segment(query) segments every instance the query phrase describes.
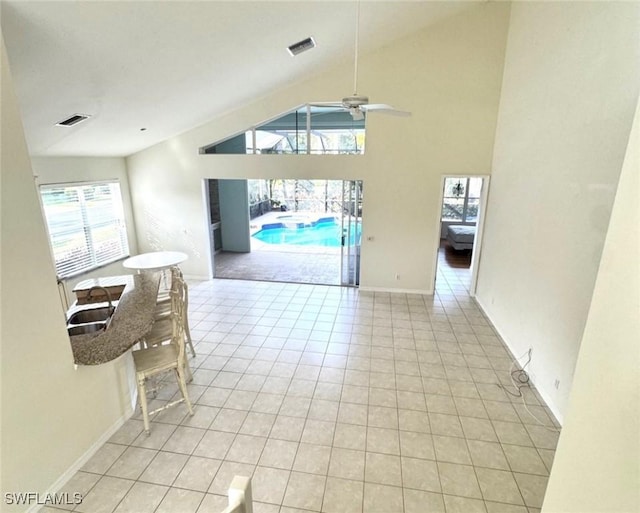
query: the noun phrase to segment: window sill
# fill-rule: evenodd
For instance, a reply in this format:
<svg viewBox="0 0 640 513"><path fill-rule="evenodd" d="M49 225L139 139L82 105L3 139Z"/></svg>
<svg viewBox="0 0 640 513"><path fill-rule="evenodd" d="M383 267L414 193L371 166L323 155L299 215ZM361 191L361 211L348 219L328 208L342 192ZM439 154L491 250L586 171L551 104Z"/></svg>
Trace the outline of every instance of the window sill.
<svg viewBox="0 0 640 513"><path fill-rule="evenodd" d="M93 272L107 267L115 263L121 262L125 260L131 256L128 254L123 256L109 262L87 269L71 274L67 275L63 277L57 276L58 283L81 277L85 275Z"/></svg>

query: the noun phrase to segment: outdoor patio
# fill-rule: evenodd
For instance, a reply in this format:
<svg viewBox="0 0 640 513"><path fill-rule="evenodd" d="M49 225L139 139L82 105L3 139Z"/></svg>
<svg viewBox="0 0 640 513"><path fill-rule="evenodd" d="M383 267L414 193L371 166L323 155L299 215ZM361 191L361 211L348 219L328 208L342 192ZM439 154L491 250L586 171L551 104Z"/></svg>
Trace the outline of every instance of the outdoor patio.
<svg viewBox="0 0 640 513"><path fill-rule="evenodd" d="M268 244L251 237L251 253L220 252L214 256L216 278L221 278L329 285L340 285L340 263L341 247L291 245L287 244ZM282 216L300 216L321 217L325 215L314 212L278 212L269 212L250 221L250 230L251 236L261 229L263 224L282 222Z"/></svg>

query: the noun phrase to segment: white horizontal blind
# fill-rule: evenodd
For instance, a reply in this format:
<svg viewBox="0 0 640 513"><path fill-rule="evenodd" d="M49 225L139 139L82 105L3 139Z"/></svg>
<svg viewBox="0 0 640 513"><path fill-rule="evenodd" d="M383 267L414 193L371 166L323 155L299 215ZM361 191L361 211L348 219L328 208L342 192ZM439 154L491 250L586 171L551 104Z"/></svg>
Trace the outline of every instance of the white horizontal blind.
<svg viewBox="0 0 640 513"><path fill-rule="evenodd" d="M69 185L47 185L40 188L43 207L58 276L62 278L88 271L127 256L129 251L119 182L101 182Z"/></svg>

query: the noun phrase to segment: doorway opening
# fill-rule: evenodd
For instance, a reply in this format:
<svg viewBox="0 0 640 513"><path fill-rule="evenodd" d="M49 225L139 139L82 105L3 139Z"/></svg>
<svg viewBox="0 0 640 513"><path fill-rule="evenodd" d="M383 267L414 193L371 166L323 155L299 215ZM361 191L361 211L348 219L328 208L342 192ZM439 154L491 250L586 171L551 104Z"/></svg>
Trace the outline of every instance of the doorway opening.
<svg viewBox="0 0 640 513"><path fill-rule="evenodd" d="M329 285L359 286L360 252L362 228L362 181L281 179L239 180L207 180L209 207L211 247L214 277L221 278Z"/></svg>
<svg viewBox="0 0 640 513"><path fill-rule="evenodd" d="M489 175L475 175L456 176L448 175L441 178L440 213L437 232L438 239L434 273L434 290L439 291L460 292L474 297L477 281L477 271L480 259L482 237L489 183Z"/></svg>

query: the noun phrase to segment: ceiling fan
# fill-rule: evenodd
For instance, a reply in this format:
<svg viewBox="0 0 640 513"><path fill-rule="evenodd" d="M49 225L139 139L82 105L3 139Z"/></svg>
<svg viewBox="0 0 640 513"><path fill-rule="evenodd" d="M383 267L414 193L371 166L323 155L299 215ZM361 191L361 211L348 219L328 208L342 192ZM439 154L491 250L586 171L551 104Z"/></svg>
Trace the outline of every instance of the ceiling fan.
<svg viewBox="0 0 640 513"><path fill-rule="evenodd" d="M379 112L392 115L406 117L411 115L410 112L399 110L387 104L369 104L369 97L357 94L358 64L359 36L360 0L358 0L356 10L355 39L354 66L354 78L353 95L344 97L341 101L337 102L315 103L311 105L324 106L334 106L341 107L347 110L355 121L364 120L364 112Z"/></svg>

